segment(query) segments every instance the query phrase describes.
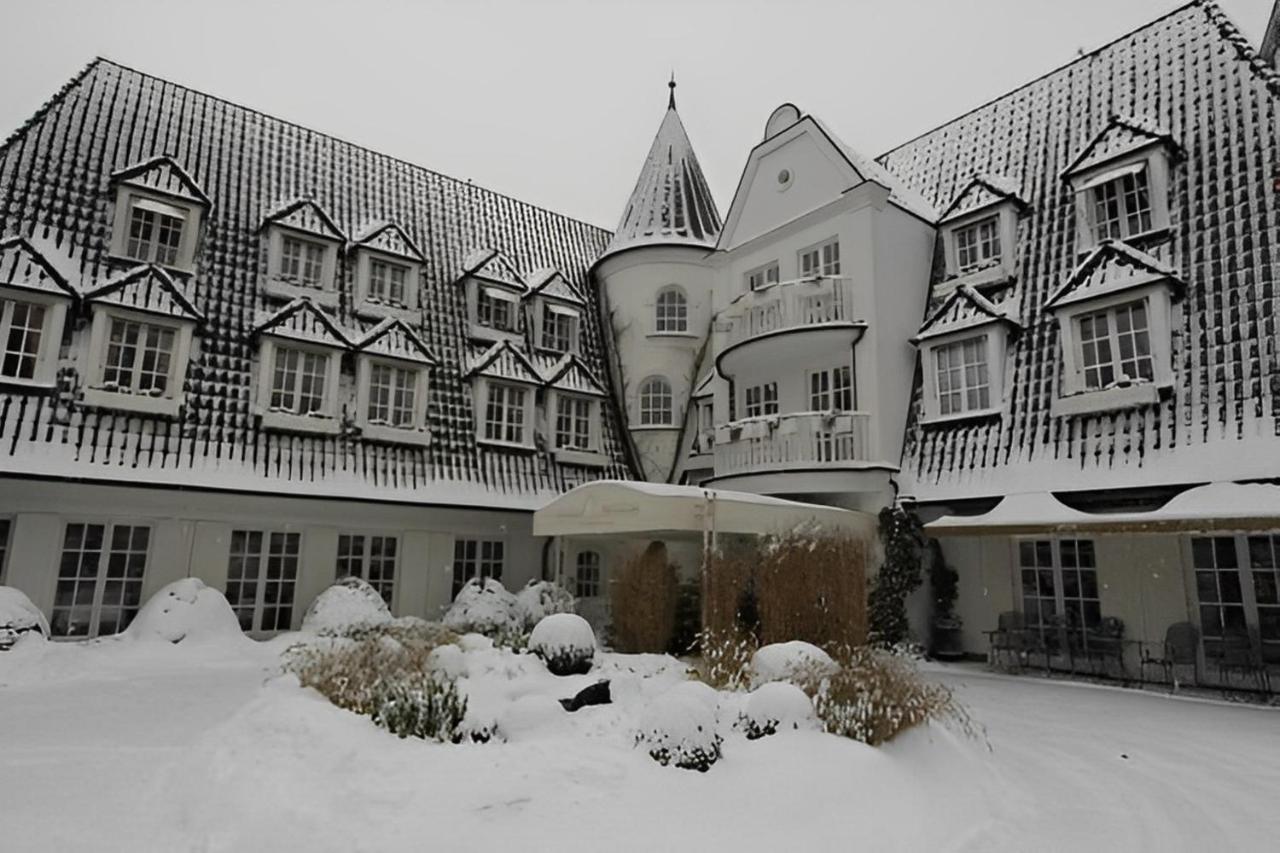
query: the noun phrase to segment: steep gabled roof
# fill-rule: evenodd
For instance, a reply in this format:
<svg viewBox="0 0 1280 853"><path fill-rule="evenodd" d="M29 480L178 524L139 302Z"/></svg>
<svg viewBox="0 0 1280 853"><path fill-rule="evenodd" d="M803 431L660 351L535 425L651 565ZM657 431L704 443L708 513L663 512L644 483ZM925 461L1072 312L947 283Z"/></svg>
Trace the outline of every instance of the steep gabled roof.
<svg viewBox="0 0 1280 853"><path fill-rule="evenodd" d="M509 341L502 341L493 345L474 358L465 375L469 377L482 376L538 386L544 385L545 380L528 358Z"/></svg>
<svg viewBox="0 0 1280 853"><path fill-rule="evenodd" d="M1010 313L1006 306L995 304L969 285L960 285L922 325L912 342L918 342L938 337L943 335L996 323L1003 323L1016 330L1021 329L1021 325Z"/></svg>
<svg viewBox="0 0 1280 853"><path fill-rule="evenodd" d="M988 175L974 175L959 193L942 212L939 221L943 222L987 207L991 205L1007 201L1013 202L1019 208L1025 207L1026 203L1020 196L1016 185L1007 178Z"/></svg>
<svg viewBox="0 0 1280 853"><path fill-rule="evenodd" d="M899 177L888 170L874 159L865 156L855 150L834 133L823 121L814 116L808 116L831 141L862 179L874 181L890 191L889 199L904 209L929 222L936 222L938 214L934 206L917 191Z"/></svg>
<svg viewBox="0 0 1280 853"><path fill-rule="evenodd" d="M348 337L326 313L305 297L298 297L257 324L253 331L257 333L341 349L349 349L352 345Z"/></svg>
<svg viewBox="0 0 1280 853"><path fill-rule="evenodd" d="M615 232L602 257L630 248L647 245L686 245L710 249L715 245L722 223L711 192L675 106L673 81L669 104Z"/></svg>
<svg viewBox="0 0 1280 853"><path fill-rule="evenodd" d="M506 285L522 292L527 290L528 285L513 263L499 250L491 248L482 248L471 251L463 261L461 280L471 276Z"/></svg>
<svg viewBox="0 0 1280 853"><path fill-rule="evenodd" d="M113 182L124 182L153 189L160 192L189 199L207 207L211 205L211 201L204 191L174 159L166 155L159 155L117 171L112 176Z"/></svg>
<svg viewBox="0 0 1280 853"><path fill-rule="evenodd" d="M691 395L693 399L704 398L713 395L714 391L712 387L716 374L713 369L705 375L702 379L695 387Z"/></svg>
<svg viewBox="0 0 1280 853"><path fill-rule="evenodd" d="M584 363L575 354L566 354L554 368L547 382L548 387L559 390L602 397L608 396L606 389Z"/></svg>
<svg viewBox="0 0 1280 853"><path fill-rule="evenodd" d="M1107 295L1158 281L1167 282L1180 296L1185 286L1176 270L1152 256L1121 241L1105 240L1092 251L1045 303L1046 308L1051 309L1086 299Z"/></svg>
<svg viewBox="0 0 1280 853"><path fill-rule="evenodd" d="M420 263L425 262L425 256L399 224L382 221L376 221L368 225L355 235L354 244L358 247L368 248L395 255Z"/></svg>
<svg viewBox="0 0 1280 853"><path fill-rule="evenodd" d="M1105 163L1125 154L1155 143L1166 143L1174 150L1180 150L1170 133L1151 124L1134 118L1113 114L1106 125L1063 170L1064 178L1089 168Z"/></svg>
<svg viewBox="0 0 1280 853"><path fill-rule="evenodd" d="M188 319L202 324L206 318L182 291L164 269L152 264L133 267L85 293L85 300L90 303L104 302L139 311Z"/></svg>
<svg viewBox="0 0 1280 853"><path fill-rule="evenodd" d="M354 349L358 352L383 356L433 366L440 365L440 360L406 323L398 318L387 318L379 323L353 344Z"/></svg>
<svg viewBox="0 0 1280 853"><path fill-rule="evenodd" d="M72 298L76 298L78 294L64 276L24 237L12 236L0 240L0 285L29 289Z"/></svg>
<svg viewBox="0 0 1280 853"><path fill-rule="evenodd" d="M264 218L262 227L272 224L285 226L327 239L346 242L347 237L323 208L310 198L298 198L280 205L269 212Z"/></svg>
<svg viewBox="0 0 1280 853"><path fill-rule="evenodd" d="M529 291L525 296L542 296L579 305L585 304L585 300L569 283L557 269L545 268L531 274L528 280Z"/></svg>

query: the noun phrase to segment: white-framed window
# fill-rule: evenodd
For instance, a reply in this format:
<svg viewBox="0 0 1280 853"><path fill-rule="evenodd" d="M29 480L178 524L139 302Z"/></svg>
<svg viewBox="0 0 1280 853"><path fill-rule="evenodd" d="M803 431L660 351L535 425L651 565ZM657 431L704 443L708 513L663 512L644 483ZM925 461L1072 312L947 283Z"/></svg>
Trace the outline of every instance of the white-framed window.
<svg viewBox="0 0 1280 853"><path fill-rule="evenodd" d="M518 330L516 319L518 315L516 308L516 296L496 287L482 286L477 294L477 321L480 325L496 330L514 332Z"/></svg>
<svg viewBox="0 0 1280 853"><path fill-rule="evenodd" d="M1106 239L1130 241L1138 237L1168 228L1170 224L1168 197L1170 168L1167 151L1162 146L1149 146L1118 158L1077 172L1068 177L1076 196L1077 250L1082 253Z"/></svg>
<svg viewBox="0 0 1280 853"><path fill-rule="evenodd" d="M368 292L368 298L400 305L406 304L407 284L409 272L408 266L375 258L370 260L370 274Z"/></svg>
<svg viewBox="0 0 1280 853"><path fill-rule="evenodd" d="M841 270L839 242L837 238L832 238L822 243L805 249L799 252L798 263L801 278L823 275L839 275Z"/></svg>
<svg viewBox="0 0 1280 853"><path fill-rule="evenodd" d="M184 399L183 386L191 349L194 321L127 311L103 304L95 305L89 347L85 353L87 385L84 391L84 402L92 405L176 416Z"/></svg>
<svg viewBox="0 0 1280 853"><path fill-rule="evenodd" d="M277 273L280 278L304 287L322 288L324 280L324 262L326 250L325 244L293 234L284 234L281 239L281 251Z"/></svg>
<svg viewBox="0 0 1280 853"><path fill-rule="evenodd" d="M1000 220L998 215L992 215L973 223L955 228L954 235L959 269L961 273L1001 260Z"/></svg>
<svg viewBox="0 0 1280 853"><path fill-rule="evenodd" d="M401 428L414 428L418 423L416 393L419 371L376 361L370 367L369 396L366 417L370 423Z"/></svg>
<svg viewBox="0 0 1280 853"><path fill-rule="evenodd" d="M1269 664L1280 664L1280 532L1272 532L1195 537L1190 540L1191 564L1194 575L1201 635L1207 652L1212 653L1230 637L1257 637L1263 660Z"/></svg>
<svg viewBox="0 0 1280 853"><path fill-rule="evenodd" d="M655 304L655 333L688 333L688 301L684 290L677 285L670 285L659 291Z"/></svg>
<svg viewBox="0 0 1280 853"><path fill-rule="evenodd" d="M466 582L473 578L490 578L501 581L503 573L505 556L505 542L500 539L481 539L459 538L455 540L453 571L452 598L456 596Z"/></svg>
<svg viewBox="0 0 1280 853"><path fill-rule="evenodd" d="M328 379L328 360L331 356L327 353L282 346L277 346L274 351L269 407L270 411L305 416L325 413Z"/></svg>
<svg viewBox="0 0 1280 853"><path fill-rule="evenodd" d="M45 339L48 319L52 313L52 307L46 304L4 297L0 297L0 343L4 344L0 363L0 378L36 381L39 375L39 366L42 354L48 348Z"/></svg>
<svg viewBox="0 0 1280 853"><path fill-rule="evenodd" d="M338 242L315 234L277 225L270 227L268 237L267 275L263 287L267 295L281 299L292 299L303 296L321 304L332 306L337 305L337 285Z"/></svg>
<svg viewBox="0 0 1280 853"><path fill-rule="evenodd" d="M991 405L991 392L988 361L989 353L988 340L986 334L967 339L939 345L933 348L936 392L940 414L944 416L989 409Z"/></svg>
<svg viewBox="0 0 1280 853"><path fill-rule="evenodd" d="M780 279L779 264L775 261L747 273L747 283L749 291L759 290L778 283Z"/></svg>
<svg viewBox="0 0 1280 853"><path fill-rule="evenodd" d="M812 371L808 373L809 393L809 411L848 411L853 409L853 396L852 371L850 365L841 365L836 367Z"/></svg>
<svg viewBox="0 0 1280 853"><path fill-rule="evenodd" d="M1093 211L1094 241L1099 242L1105 239L1124 239L1152 231L1152 201L1145 166L1131 169L1116 177L1093 185L1087 190Z"/></svg>
<svg viewBox="0 0 1280 853"><path fill-rule="evenodd" d="M336 578L353 577L363 579L375 589L390 608L393 604L398 550L398 537L389 535L339 534L336 557Z"/></svg>
<svg viewBox="0 0 1280 853"><path fill-rule="evenodd" d="M578 352L578 337L579 315L577 311L557 304L547 302L541 307L542 313L541 333L539 344L541 348L559 353Z"/></svg>
<svg viewBox="0 0 1280 853"><path fill-rule="evenodd" d="M530 389L517 385L498 382L489 382L484 419L484 440L512 444L525 444L527 427L526 418L526 398L531 393Z"/></svg>
<svg viewBox="0 0 1280 853"><path fill-rule="evenodd" d="M413 319L419 303L419 288L421 268L418 263L396 255L387 255L365 248L358 248L355 257L355 282L354 307L357 313L379 316L397 316L407 319Z"/></svg>
<svg viewBox="0 0 1280 853"><path fill-rule="evenodd" d="M1087 539L1037 539L1017 541L1023 610L1027 627L1033 630L1044 630L1064 619L1067 627L1088 629L1097 627L1102 619L1094 541Z"/></svg>
<svg viewBox="0 0 1280 853"><path fill-rule="evenodd" d="M674 423L672 387L670 381L661 376L652 376L645 379L640 385L638 397L639 422L641 426L669 426Z"/></svg>
<svg viewBox="0 0 1280 853"><path fill-rule="evenodd" d="M193 266L202 214L200 207L166 195L148 192L138 187L123 184L117 189L115 215L111 239L111 252L116 256L175 269L188 270Z"/></svg>
<svg viewBox="0 0 1280 853"><path fill-rule="evenodd" d="M590 398L572 395L556 393L555 427L555 448L560 449L590 451L595 449L594 411L596 403Z"/></svg>
<svg viewBox="0 0 1280 853"><path fill-rule="evenodd" d="M76 637L92 637L116 633L127 628L139 610L149 548L151 529L146 525L70 522L65 525L50 626L53 636Z"/></svg>
<svg viewBox="0 0 1280 853"><path fill-rule="evenodd" d="M576 556L574 593L576 598L592 598L600 595L601 585L601 557L598 551L580 551Z"/></svg>
<svg viewBox="0 0 1280 853"><path fill-rule="evenodd" d="M301 534L292 532L252 530L232 530L225 595L239 621L242 630L248 632L269 632L290 630L292 623L295 588L299 571Z"/></svg>
<svg viewBox="0 0 1280 853"><path fill-rule="evenodd" d="M745 417L756 417L764 415L774 415L778 413L778 392L777 381L747 387L744 394L745 404Z"/></svg>
<svg viewBox="0 0 1280 853"><path fill-rule="evenodd" d="M1080 361L1086 390L1099 390L1107 388L1117 382L1151 381L1155 377L1145 300L1139 300L1076 316L1075 320L1080 351Z"/></svg>

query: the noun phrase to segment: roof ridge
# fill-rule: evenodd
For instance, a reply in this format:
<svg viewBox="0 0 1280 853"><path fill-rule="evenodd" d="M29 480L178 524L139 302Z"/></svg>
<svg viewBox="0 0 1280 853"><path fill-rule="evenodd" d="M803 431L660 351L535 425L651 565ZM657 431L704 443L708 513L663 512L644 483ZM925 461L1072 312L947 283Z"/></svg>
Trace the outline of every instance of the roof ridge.
<svg viewBox="0 0 1280 853"><path fill-rule="evenodd" d="M24 125L19 130L25 130L74 87L97 65L104 63L126 71L182 89L204 97L297 129L324 137L338 143L430 174L451 182L460 187L468 187L536 209L553 216L583 225L612 237L612 232L605 228L469 180L466 181L400 157L383 152L335 134L326 132L267 112L139 69L104 56L98 56L70 81ZM0 148L7 146L12 136Z"/></svg>

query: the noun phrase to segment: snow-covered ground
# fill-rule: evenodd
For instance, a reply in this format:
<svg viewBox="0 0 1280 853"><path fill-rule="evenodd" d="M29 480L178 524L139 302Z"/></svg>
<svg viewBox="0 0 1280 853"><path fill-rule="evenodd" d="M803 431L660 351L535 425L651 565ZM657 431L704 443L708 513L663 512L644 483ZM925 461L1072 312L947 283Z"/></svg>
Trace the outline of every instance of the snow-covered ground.
<svg viewBox="0 0 1280 853"><path fill-rule="evenodd" d="M990 746L936 729L912 732L879 750L807 730L752 740L728 732L722 760L704 774L660 766L631 746L631 731L644 704L682 680L681 668L668 658L603 655L592 675L557 678L502 653L473 652L472 697L477 707L506 712L511 742L454 746L397 739L279 676L280 639L268 644L222 642L190 646L122 641L69 645L26 643L0 656L0 851L38 850L475 850L755 850L1178 851L1277 849L1280 827L1280 710L983 672L975 667L928 669L928 676L950 684L986 731ZM599 677L613 678L615 703L552 716L538 697L567 697ZM733 716L741 697L727 697L721 716Z"/></svg>

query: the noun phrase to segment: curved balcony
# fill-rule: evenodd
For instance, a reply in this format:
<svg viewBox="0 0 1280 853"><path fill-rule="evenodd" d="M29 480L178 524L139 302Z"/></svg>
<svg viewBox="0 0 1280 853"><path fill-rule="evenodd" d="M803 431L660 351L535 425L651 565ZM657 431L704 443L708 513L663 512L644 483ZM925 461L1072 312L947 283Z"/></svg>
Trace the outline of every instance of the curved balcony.
<svg viewBox="0 0 1280 853"><path fill-rule="evenodd" d="M728 378L757 363L772 363L801 355L807 359L852 346L862 337L867 325L858 309L853 280L846 277L824 276L776 284L741 295L720 313L719 318L727 327L727 337L716 361L719 372ZM801 347L797 347L796 334L806 335Z"/></svg>

